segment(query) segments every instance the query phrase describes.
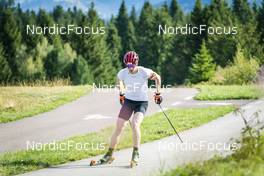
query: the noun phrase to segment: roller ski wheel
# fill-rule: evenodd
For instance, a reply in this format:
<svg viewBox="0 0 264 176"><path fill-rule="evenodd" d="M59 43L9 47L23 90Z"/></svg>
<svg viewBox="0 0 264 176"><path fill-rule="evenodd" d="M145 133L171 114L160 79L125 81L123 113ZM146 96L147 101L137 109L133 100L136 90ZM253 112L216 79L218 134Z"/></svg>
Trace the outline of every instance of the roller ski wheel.
<svg viewBox="0 0 264 176"><path fill-rule="evenodd" d="M114 158L113 157L109 157L108 159L107 157L107 160L104 158L97 161L95 160L91 160L90 165L91 166L95 166L107 164L111 164L114 160Z"/></svg>

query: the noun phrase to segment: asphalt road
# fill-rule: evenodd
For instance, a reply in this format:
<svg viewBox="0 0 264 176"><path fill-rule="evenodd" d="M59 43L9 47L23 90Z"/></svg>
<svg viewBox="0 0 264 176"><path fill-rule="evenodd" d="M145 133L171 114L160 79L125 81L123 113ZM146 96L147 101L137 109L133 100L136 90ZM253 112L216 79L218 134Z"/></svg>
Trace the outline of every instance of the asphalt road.
<svg viewBox="0 0 264 176"><path fill-rule="evenodd" d="M114 153L114 157L116 158L112 164L99 166L90 167L89 162L93 159L97 160L103 156L94 157L49 168L24 174L23 176L73 176L71 175L85 176L89 175L96 176L102 176L106 175L113 176L134 176L138 175L142 176L157 175L162 171L167 171L185 163L187 163L206 160L212 157L216 154L227 155L231 153L230 146L237 149L238 145L234 140L230 142L230 139L237 139L241 136L241 132L244 126L244 123L242 119L238 114L232 113L206 124L180 133L185 143L181 144L176 136L172 136L141 145L140 152L141 160L140 165L132 169L129 168L129 162L131 155L132 149L126 149ZM250 121L252 126L256 125L252 115L257 111L261 110L259 117L259 122L263 124L264 122L264 99L262 99L248 104L242 107L244 114L247 118L247 121Z"/></svg>
<svg viewBox="0 0 264 176"><path fill-rule="evenodd" d="M99 92L98 90L86 95L75 101L64 105L52 111L28 118L23 119L13 122L2 124L0 124L0 152L13 151L27 148L27 142L39 142L43 143L58 140L77 135L93 132L115 123L120 107L118 94L115 90ZM213 106L233 104L242 105L248 103L248 101L222 101L212 102L208 101L202 102L192 100L192 99L198 91L196 89L188 88L174 88L165 90L163 94L163 98L164 100L162 104L164 109L172 107L196 107ZM159 107L152 100L153 93L149 92L149 97L150 101L147 115L152 114L159 111Z"/></svg>

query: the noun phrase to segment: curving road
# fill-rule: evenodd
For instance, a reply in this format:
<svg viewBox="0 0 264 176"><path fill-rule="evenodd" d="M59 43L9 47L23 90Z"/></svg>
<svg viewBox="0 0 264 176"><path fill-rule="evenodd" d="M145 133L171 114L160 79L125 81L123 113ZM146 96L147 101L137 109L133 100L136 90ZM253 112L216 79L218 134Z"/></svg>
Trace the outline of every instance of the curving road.
<svg viewBox="0 0 264 176"><path fill-rule="evenodd" d="M167 171L185 163L187 163L206 160L211 158L216 154L221 154L226 155L231 153L229 146L237 147L240 145L229 140L232 139L238 139L241 135L241 131L244 127L244 123L241 117L234 113L230 113L225 116L212 121L207 124L179 133L183 139L184 143L180 143L176 136L172 136L141 145L140 154L141 156L140 165L132 169L129 168L129 161L131 156L132 148L115 152L114 157L116 158L112 164L99 166L90 167L89 162L93 159L97 160L103 156L99 156L61 165L24 174L22 176L73 176L71 175L86 176L88 175L97 176L109 175L114 176L134 176L139 175L143 176L154 175L158 175L162 171ZM248 104L242 107L244 114L251 123L251 125L256 127L256 119L253 120L252 116L256 111L260 111L259 118L259 122L263 124L264 122L264 99L262 99Z"/></svg>
<svg viewBox="0 0 264 176"><path fill-rule="evenodd" d="M120 108L118 96L118 92L112 90L107 92L106 91L102 92L96 91L84 96L73 102L64 105L54 110L33 117L27 118L13 122L2 124L0 124L0 152L13 151L21 149L26 149L27 145L27 141L32 142L34 141L44 143L62 139L73 136L96 131L109 125L114 124L115 120ZM188 88L172 88L166 90L163 94L164 100L163 104L164 109L172 107L196 107L234 104L241 105L248 103L248 101L220 101L214 102L206 101L201 102L192 100L192 99L198 91L196 89ZM151 100L147 114L152 114L159 111L159 107ZM152 100L153 93L149 93L150 98Z"/></svg>

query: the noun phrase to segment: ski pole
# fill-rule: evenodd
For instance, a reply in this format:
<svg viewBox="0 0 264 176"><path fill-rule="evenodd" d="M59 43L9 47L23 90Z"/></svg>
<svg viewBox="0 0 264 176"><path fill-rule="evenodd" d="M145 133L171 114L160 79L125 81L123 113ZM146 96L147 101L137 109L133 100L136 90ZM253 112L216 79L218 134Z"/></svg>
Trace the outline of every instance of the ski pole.
<svg viewBox="0 0 264 176"><path fill-rule="evenodd" d="M181 138L173 125L167 115L164 111L160 104L158 104L161 110L168 121L173 129L175 133L178 137L183 144L183 140Z"/></svg>

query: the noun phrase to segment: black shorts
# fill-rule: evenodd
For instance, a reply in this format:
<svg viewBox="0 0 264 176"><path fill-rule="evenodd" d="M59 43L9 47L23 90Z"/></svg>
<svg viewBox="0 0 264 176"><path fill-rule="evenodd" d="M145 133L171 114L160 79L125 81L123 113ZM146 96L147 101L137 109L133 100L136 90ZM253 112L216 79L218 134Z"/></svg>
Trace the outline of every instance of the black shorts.
<svg viewBox="0 0 264 176"><path fill-rule="evenodd" d="M123 119L125 120L129 120L132 114L138 112L143 112L141 113L145 114L148 106L148 101L135 101L127 99L126 98L124 103L125 104L123 104L118 116L118 117Z"/></svg>

